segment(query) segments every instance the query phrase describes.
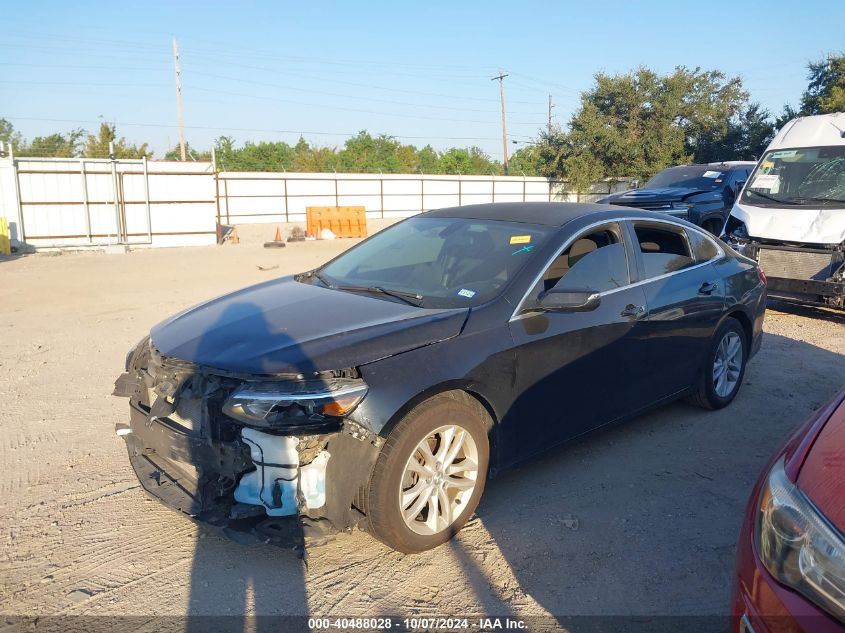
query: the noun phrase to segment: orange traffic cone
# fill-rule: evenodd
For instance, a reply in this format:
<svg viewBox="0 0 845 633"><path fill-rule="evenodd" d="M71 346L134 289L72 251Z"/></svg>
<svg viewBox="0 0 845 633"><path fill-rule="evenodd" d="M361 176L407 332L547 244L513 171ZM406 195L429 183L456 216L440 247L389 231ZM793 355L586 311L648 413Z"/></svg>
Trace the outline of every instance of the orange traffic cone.
<svg viewBox="0 0 845 633"><path fill-rule="evenodd" d="M264 243L264 248L282 248L287 247L281 236L280 227L277 226L277 229L273 241Z"/></svg>

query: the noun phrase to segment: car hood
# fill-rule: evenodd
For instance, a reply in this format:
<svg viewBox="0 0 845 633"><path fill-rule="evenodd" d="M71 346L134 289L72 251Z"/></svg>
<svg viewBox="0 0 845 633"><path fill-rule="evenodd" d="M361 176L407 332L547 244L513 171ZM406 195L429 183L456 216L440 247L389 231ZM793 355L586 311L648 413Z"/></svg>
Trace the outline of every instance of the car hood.
<svg viewBox="0 0 845 633"><path fill-rule="evenodd" d="M666 201L667 202L684 200L688 197L699 193L703 193L703 190L678 187L665 187L661 188L649 188L637 189L622 193L614 194L607 198L609 203L622 205L628 203L659 201Z"/></svg>
<svg viewBox="0 0 845 633"><path fill-rule="evenodd" d="M258 374L302 373L354 367L459 335L470 309L425 309L364 294L351 293L295 281L292 277L283 277L234 292L188 309L156 325L151 332L152 344L164 355L231 372Z"/></svg>
<svg viewBox="0 0 845 633"><path fill-rule="evenodd" d="M790 207L780 208L758 207L736 203L730 213L746 225L750 237L795 242L803 242L817 244L838 244L845 241L845 209L819 209Z"/></svg>
<svg viewBox="0 0 845 633"><path fill-rule="evenodd" d="M833 413L819 433L800 470L797 481L799 487L840 531L845 532L845 403L842 403Z"/></svg>

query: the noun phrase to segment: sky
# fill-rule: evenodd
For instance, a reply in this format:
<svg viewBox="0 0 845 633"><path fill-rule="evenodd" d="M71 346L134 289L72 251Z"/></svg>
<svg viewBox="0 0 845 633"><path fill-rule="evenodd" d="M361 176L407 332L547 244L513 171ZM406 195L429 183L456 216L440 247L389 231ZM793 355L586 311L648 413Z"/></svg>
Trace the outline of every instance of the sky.
<svg viewBox="0 0 845 633"><path fill-rule="evenodd" d="M532 140L547 123L547 95L552 94L554 123L565 126L578 106L580 93L590 88L596 72L623 73L642 65L664 73L679 65L719 70L741 77L752 98L777 115L786 103L796 105L807 83L806 63L845 50L845 2L808 0L757 4L668 1L536 2L532 1L316 2L65 2L5 2L0 40L0 118L6 118L27 138L80 127L95 131L102 120L116 123L120 135L135 143L148 142L159 158L179 141L171 38L176 37L180 51L186 136L192 147L207 149L221 134L233 137L237 143L262 140L295 143L300 135L318 146L338 146L360 130L394 136L406 143L439 148L476 145L500 160L502 145L498 83L490 78L504 71L510 153Z"/></svg>

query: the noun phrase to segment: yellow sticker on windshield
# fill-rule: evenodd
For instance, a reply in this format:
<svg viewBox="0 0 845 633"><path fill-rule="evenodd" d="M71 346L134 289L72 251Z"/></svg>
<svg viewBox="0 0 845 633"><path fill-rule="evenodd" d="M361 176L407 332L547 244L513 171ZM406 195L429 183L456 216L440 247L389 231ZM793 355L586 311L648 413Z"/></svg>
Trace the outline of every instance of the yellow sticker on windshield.
<svg viewBox="0 0 845 633"><path fill-rule="evenodd" d="M525 244L530 243L531 239L531 235L521 235L517 236L512 236L510 239L510 244Z"/></svg>

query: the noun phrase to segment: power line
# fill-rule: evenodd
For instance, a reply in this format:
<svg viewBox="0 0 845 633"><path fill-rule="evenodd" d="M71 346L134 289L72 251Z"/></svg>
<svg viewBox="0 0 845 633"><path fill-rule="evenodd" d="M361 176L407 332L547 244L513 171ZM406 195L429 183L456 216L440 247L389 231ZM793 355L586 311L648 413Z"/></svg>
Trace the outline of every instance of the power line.
<svg viewBox="0 0 845 633"><path fill-rule="evenodd" d="M330 132L278 129L262 128L252 128L186 125L186 129L228 132L257 132L281 134L290 134L316 136L329 136L352 137L357 136L359 132ZM422 136L406 135L396 135L390 134L385 136L398 139L421 140L429 139L463 141L496 141L498 138L482 137L441 136L429 135ZM99 125L101 121L93 120L35 117L3 116L5 119L15 121L31 121L82 124L92 124ZM179 125L160 123L146 123L122 121L111 121L116 126L162 128L176 129ZM525 138L531 138L526 135L519 135Z"/></svg>
<svg viewBox="0 0 845 633"><path fill-rule="evenodd" d="M232 96L270 101L312 107L325 108L333 110L345 111L378 115L383 116L397 117L449 122L490 124L489 120L446 118L438 116L429 116L417 114L410 115L392 112L378 111L319 103L307 102L260 95L253 95L237 92L225 91L188 85L188 89L217 94L222 94ZM517 123L521 125L536 125L537 121L522 121Z"/></svg>

